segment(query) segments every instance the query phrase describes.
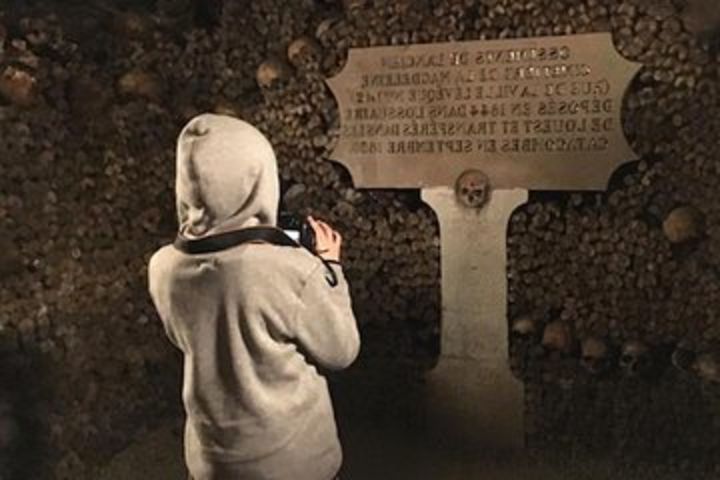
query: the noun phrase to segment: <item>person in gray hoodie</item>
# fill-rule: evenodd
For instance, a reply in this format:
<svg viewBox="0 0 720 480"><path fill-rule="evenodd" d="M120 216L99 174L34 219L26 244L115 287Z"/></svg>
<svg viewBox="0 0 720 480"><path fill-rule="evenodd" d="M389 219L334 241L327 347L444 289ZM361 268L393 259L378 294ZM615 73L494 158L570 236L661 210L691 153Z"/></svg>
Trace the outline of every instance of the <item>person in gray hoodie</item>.
<svg viewBox="0 0 720 480"><path fill-rule="evenodd" d="M170 341L184 353L182 397L186 413L184 445L186 464L193 480L328 480L336 477L343 461L327 382L321 371L347 368L358 355L360 340L347 283L339 261L342 238L328 224L310 219L317 236L317 252L262 242L249 242L207 253L189 254L170 244L153 254L148 268L150 293ZM258 226L275 226L279 200L279 184L275 155L269 142L257 129L243 121L222 115L204 114L193 119L183 128L177 143L176 202L179 221L178 238L191 241Z"/></svg>

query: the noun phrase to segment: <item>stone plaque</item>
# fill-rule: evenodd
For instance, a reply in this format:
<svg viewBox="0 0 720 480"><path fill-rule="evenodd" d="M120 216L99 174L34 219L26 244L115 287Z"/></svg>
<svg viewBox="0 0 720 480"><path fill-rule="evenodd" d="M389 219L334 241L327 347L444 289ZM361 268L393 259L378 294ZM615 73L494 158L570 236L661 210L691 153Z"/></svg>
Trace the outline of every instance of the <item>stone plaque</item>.
<svg viewBox="0 0 720 480"><path fill-rule="evenodd" d="M556 37L351 49L346 67L328 83L339 103L341 135L331 158L347 166L358 188L421 188L423 200L435 210L440 224L442 311L441 350L438 364L427 376L427 418L436 439L451 449L515 449L524 446L524 387L510 372L508 360L506 225L514 209L528 200L528 190L602 190L618 165L637 159L624 137L621 120L622 99L630 81L641 66L623 59L615 50L609 33Z"/></svg>
<svg viewBox="0 0 720 480"><path fill-rule="evenodd" d="M465 170L478 169L485 173L493 189L582 190L603 190L611 173L621 164L637 158L625 139L621 121L621 109L624 92L641 65L625 59L615 50L610 32L566 36L489 41L478 41L352 49L342 73L326 81L339 102L341 136L331 158L345 165L350 171L357 186L365 188L420 188L452 185Z"/></svg>

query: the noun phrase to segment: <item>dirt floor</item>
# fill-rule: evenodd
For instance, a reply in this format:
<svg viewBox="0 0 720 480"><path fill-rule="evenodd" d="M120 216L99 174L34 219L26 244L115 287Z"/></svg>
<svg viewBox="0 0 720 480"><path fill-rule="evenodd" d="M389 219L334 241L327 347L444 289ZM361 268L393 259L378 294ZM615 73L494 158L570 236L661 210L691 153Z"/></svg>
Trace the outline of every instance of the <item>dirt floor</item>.
<svg viewBox="0 0 720 480"><path fill-rule="evenodd" d="M541 465L524 457L520 454L504 459L486 458L480 453L474 458L467 455L456 455L438 450L433 451L419 448L416 441L408 439L401 444L386 430L374 428L358 428L343 435L345 462L342 475L343 480L607 480L614 479L641 480L646 478L656 480L675 480L680 477L659 474L651 470L630 476L618 476L607 462L586 460L560 466ZM182 445L179 430L175 425L168 425L138 439L136 443L115 458L103 471L97 480L137 480L142 479L165 480L186 480L186 471L182 461Z"/></svg>
<svg viewBox="0 0 720 480"><path fill-rule="evenodd" d="M331 382L339 429L345 456L342 480L626 480L677 480L681 479L706 480L701 478L668 473L651 465L633 469L632 473L622 473L614 462L601 456L577 457L568 452L557 452L552 459L523 452L500 456L478 449L463 450L446 444L440 438L427 435L421 398L422 380L417 376L401 369L385 370L382 375L369 376L361 371L349 372ZM182 418L169 419L160 429L139 435L136 442L113 459L103 471L97 480L185 480L186 474L182 459Z"/></svg>
<svg viewBox="0 0 720 480"><path fill-rule="evenodd" d="M389 442L382 432L365 431L355 432L344 439L346 461L343 472L343 480L397 479L460 480L472 479L495 480L524 479L555 479L568 478L549 470L542 470L520 465L501 465L478 461L470 463L456 459L432 459L427 454ZM185 480L186 473L182 460L182 444L177 429L171 424L146 436L115 458L102 473L98 480L135 480L142 479L165 480ZM610 478L605 476L583 477L573 476L578 480L585 478Z"/></svg>

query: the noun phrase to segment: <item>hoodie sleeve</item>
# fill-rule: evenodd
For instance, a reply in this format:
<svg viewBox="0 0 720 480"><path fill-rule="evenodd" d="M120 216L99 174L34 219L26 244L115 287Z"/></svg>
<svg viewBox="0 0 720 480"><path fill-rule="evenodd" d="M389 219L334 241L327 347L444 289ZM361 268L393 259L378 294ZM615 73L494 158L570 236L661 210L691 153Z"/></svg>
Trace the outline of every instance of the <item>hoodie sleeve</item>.
<svg viewBox="0 0 720 480"><path fill-rule="evenodd" d="M148 288L151 299L155 307L162 324L167 337L174 346L182 350L180 343L172 330L170 325L165 316L167 311L166 302L163 301L167 295L164 289L166 283L169 275L164 265L164 261L166 249L161 249L151 257L148 267Z"/></svg>
<svg viewBox="0 0 720 480"><path fill-rule="evenodd" d="M327 279L329 272L322 264L311 273L300 294L300 306L292 325L294 337L302 351L309 355L320 367L332 370L338 370L348 367L357 357L360 346L360 338L352 308L348 285L341 267L336 264L330 264L337 277L337 285L333 286Z"/></svg>

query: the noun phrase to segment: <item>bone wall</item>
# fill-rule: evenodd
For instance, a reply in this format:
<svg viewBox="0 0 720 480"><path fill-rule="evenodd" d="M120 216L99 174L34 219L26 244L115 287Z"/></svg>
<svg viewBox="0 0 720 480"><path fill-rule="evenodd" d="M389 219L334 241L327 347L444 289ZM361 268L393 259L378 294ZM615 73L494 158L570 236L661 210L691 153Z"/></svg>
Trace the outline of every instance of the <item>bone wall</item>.
<svg viewBox="0 0 720 480"><path fill-rule="evenodd" d="M607 193L533 193L530 202L514 214L509 227L509 261L512 367L526 382L529 444L537 452L602 452L617 460L617 468L655 468L697 478L710 475L720 457L720 403L717 359L720 334L718 269L720 262L719 60L711 16L699 13L698 2L654 0L438 0L402 1L325 0L192 2L188 0L126 1L10 2L0 7L0 304L0 337L4 358L25 364L22 399L0 396L0 408L34 427L21 430L38 445L5 469L35 468L35 478L84 479L160 416L178 411L179 358L168 345L146 293L146 263L154 249L174 238L173 204L174 138L185 121L203 110L230 113L250 121L266 133L277 151L287 206L301 213L312 213L337 225L346 237L345 262L364 339L362 359L403 360L426 370L437 358L439 323L439 240L436 219L414 191L355 191L346 172L326 160L338 133L336 104L322 81L340 70L350 47L612 31L619 52L644 65L625 99L625 131L642 160L615 173Z"/></svg>

